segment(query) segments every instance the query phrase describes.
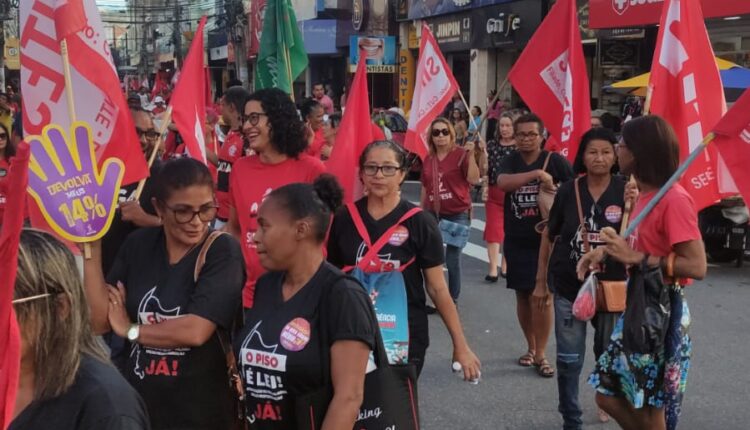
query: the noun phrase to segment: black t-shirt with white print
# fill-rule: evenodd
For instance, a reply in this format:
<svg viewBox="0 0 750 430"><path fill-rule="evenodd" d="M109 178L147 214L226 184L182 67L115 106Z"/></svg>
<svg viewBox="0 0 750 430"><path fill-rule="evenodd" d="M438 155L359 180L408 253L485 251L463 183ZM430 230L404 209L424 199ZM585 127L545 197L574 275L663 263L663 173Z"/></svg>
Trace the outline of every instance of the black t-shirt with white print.
<svg viewBox="0 0 750 430"><path fill-rule="evenodd" d="M278 272L265 273L257 282L254 307L245 311L244 327L235 339L234 349L246 392L246 417L254 430L297 430L295 403L297 397L317 391L324 386L323 367L330 366L330 346L338 340L352 340L364 342L372 350L374 346L377 323L374 311L364 288L354 280L345 277L343 273L325 261L306 285L287 301L283 301L282 288L285 274Z"/></svg>
<svg viewBox="0 0 750 430"><path fill-rule="evenodd" d="M397 268L415 258L414 262L402 272L406 288L408 307L409 333L409 353L416 352L422 355L429 345L429 336L426 309L426 297L422 270L443 265L444 257L442 238L434 216L426 212L422 211L405 221L379 253L381 260L385 263L394 262ZM361 257L365 255L368 249L358 232L348 211L345 206L339 210L334 218L328 243L328 261L339 267L354 266ZM392 212L378 220L373 219L367 210L367 199L363 198L355 203L373 244L404 215L415 206L403 199Z"/></svg>
<svg viewBox="0 0 750 430"><path fill-rule="evenodd" d="M194 270L201 245L196 246L175 264L170 264L166 249L165 235L162 228L142 228L130 235L120 251L112 269L107 277L107 283L114 286L120 280L126 288L126 309L131 321L140 324L153 324L189 314L199 316L216 324L218 329L229 330L241 304L241 291L245 281L244 264L239 243L228 235L222 235L216 239L207 252L205 264L196 283L194 279ZM154 348L136 344L126 346L126 358L120 369L125 377L144 399L154 429L204 429L227 428L231 419L233 403L227 382L225 357L216 333L203 346L168 349Z"/></svg>
<svg viewBox="0 0 750 430"><path fill-rule="evenodd" d="M533 248L538 248L541 241L540 235L535 231L535 226L542 220L537 201L540 183L537 178L516 190L505 194L504 215L505 240L514 242L524 247ZM502 161L498 174L513 174L524 173L543 168L546 159L549 152L543 150L535 161L527 165L519 151L511 154ZM573 178L574 174L571 166L567 160L557 153L552 153L545 171L552 176L555 183L560 183Z"/></svg>
<svg viewBox="0 0 750 430"><path fill-rule="evenodd" d="M548 228L550 237L554 244L549 263L548 274L549 285L552 290L573 303L582 284L577 278L576 267L579 260L584 253L584 242L579 219L574 184L576 180L570 180L560 186L550 213ZM611 227L619 232L624 212L624 193L626 180L623 176L614 175L608 187L595 203L590 193L585 175L578 180L582 211L588 234L589 245L592 249L603 244L600 238L600 231L605 227ZM624 280L626 276L624 265L608 258L599 279L605 280Z"/></svg>

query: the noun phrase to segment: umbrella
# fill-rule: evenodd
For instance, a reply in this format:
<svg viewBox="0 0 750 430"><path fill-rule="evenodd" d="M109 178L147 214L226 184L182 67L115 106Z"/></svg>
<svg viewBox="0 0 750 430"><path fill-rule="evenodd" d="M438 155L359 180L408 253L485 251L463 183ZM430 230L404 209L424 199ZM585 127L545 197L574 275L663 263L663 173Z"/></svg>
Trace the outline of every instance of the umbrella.
<svg viewBox="0 0 750 430"><path fill-rule="evenodd" d="M726 89L745 89L750 87L750 69L738 66L730 69L720 71L723 87Z"/></svg>
<svg viewBox="0 0 750 430"><path fill-rule="evenodd" d="M614 83L603 88L608 89L623 89L644 88L642 96L643 94L645 97L645 89L648 85L650 77L650 73L644 73L644 74L636 76L632 78ZM720 71L723 71L739 67L737 64L731 62L717 57L716 61Z"/></svg>

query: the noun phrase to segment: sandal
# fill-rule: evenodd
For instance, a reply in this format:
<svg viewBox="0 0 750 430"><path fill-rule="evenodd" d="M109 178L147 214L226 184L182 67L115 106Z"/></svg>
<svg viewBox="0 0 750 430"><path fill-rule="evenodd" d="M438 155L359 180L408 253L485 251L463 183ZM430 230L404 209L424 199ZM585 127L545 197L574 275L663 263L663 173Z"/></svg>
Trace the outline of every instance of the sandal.
<svg viewBox="0 0 750 430"><path fill-rule="evenodd" d="M518 359L518 364L523 367L531 367L534 363L534 361L535 355L533 351L527 351L527 353L522 356Z"/></svg>
<svg viewBox="0 0 750 430"><path fill-rule="evenodd" d="M549 361L545 357L541 361L533 363L537 369L537 373L541 376L547 378L552 378L555 374L555 369L551 365Z"/></svg>

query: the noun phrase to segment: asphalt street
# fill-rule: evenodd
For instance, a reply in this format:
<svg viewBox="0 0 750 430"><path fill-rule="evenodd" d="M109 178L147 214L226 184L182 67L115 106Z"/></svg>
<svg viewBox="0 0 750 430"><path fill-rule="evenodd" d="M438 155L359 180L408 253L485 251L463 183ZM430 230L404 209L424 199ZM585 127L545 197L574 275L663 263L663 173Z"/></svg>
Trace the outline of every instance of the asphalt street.
<svg viewBox="0 0 750 430"><path fill-rule="evenodd" d="M463 254L463 282L459 305L459 313L470 345L482 362L482 379L478 385L467 384L451 372L452 344L439 315L430 316L430 331L431 343L418 387L422 428L426 430L461 429L562 429L562 420L557 410L557 378L545 379L537 375L533 368L522 368L515 363L526 347L516 318L514 293L507 289L502 278L497 284L488 284L483 279L487 273L486 252L482 238L484 206L475 204L473 225L470 242ZM692 313L693 359L679 429L750 429L750 379L748 375L750 315L747 310L750 306L750 263L739 269L731 265L710 265L707 279L688 287L686 296ZM584 383L593 365L592 336L590 331L587 346L588 351L581 380L580 394L586 429L619 429L615 423L602 424L598 422L593 389ZM418 200L418 184L406 183L403 195L412 201ZM553 365L556 347L553 334L546 352Z"/></svg>

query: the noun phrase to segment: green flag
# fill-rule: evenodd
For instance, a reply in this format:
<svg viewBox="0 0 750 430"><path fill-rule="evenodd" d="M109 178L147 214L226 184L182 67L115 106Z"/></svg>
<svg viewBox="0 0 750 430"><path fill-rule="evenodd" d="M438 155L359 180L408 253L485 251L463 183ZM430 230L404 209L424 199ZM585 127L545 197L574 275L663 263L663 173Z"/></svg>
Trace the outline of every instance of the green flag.
<svg viewBox="0 0 750 430"><path fill-rule="evenodd" d="M292 95L292 83L305 69L308 65L308 58L305 50L302 36L297 25L295 14L289 0L267 0L256 70L256 89L269 88L278 88Z"/></svg>

